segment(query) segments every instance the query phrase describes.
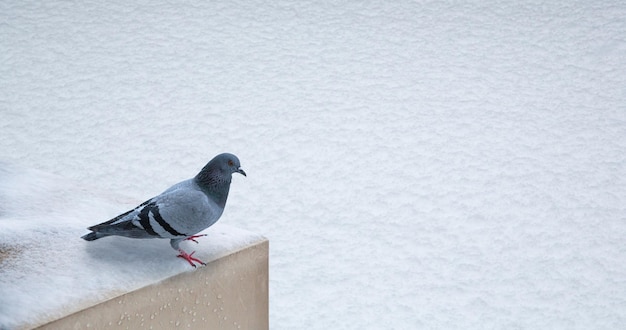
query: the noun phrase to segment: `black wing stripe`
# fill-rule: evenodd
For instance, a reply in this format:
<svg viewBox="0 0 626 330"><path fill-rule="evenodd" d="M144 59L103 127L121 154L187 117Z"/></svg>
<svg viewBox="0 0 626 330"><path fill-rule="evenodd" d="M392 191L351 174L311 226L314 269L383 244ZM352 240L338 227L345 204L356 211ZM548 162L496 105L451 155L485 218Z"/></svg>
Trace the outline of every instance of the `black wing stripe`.
<svg viewBox="0 0 626 330"><path fill-rule="evenodd" d="M181 233L177 231L168 224L161 216L157 205L153 205L155 206L150 210L158 224L162 226L166 231L173 235L178 236L188 236L188 235Z"/></svg>
<svg viewBox="0 0 626 330"><path fill-rule="evenodd" d="M138 216L140 220L139 222L145 231L149 234L154 236L158 236L158 235L153 229L150 223L149 216L149 214L151 206L157 207L154 203L151 203L142 208Z"/></svg>

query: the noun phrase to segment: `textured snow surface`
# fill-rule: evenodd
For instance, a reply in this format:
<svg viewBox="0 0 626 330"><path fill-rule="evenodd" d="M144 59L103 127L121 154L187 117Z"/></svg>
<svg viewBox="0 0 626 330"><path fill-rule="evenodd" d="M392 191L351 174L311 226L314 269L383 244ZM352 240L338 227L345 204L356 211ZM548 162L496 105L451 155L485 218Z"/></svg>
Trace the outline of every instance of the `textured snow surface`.
<svg viewBox="0 0 626 330"><path fill-rule="evenodd" d="M215 153L237 153L249 177L235 180L221 223L243 228L270 238L270 320L272 329L408 329L412 328L515 329L617 329L626 324L626 4L622 1L556 1L483 1L472 4L449 2L369 1L328 2L310 1L224 1L177 3L161 1L54 2L28 1L0 3L0 158L14 166L35 169L114 194L143 199L195 174ZM63 222L65 213L90 225L120 211L117 203L68 203L55 193L48 205L57 216L30 220ZM69 232L58 230L46 234L78 238L83 232L75 227ZM12 224L11 232L31 230L39 224ZM50 260L25 272L40 272L58 262ZM185 267L177 259L155 267ZM124 276L128 263L121 262L117 276ZM87 276L80 281L93 288Z"/></svg>

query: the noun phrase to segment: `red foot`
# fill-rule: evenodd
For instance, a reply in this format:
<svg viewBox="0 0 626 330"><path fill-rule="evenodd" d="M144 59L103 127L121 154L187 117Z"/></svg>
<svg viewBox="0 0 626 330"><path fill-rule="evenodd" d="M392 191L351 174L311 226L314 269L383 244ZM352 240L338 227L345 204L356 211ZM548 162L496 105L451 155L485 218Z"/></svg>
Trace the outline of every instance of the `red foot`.
<svg viewBox="0 0 626 330"><path fill-rule="evenodd" d="M188 254L184 251L182 249L178 249L180 254L176 256L184 259L189 262L190 265L195 268L197 266L193 263L195 262L199 262L198 263L204 266L206 266L206 264L200 260L192 256L196 252L194 251L190 254Z"/></svg>
<svg viewBox="0 0 626 330"><path fill-rule="evenodd" d="M200 235L195 235L185 238L185 240L189 240L194 242L196 243L200 243L194 238L204 237L202 236L207 236L207 234L202 234Z"/></svg>

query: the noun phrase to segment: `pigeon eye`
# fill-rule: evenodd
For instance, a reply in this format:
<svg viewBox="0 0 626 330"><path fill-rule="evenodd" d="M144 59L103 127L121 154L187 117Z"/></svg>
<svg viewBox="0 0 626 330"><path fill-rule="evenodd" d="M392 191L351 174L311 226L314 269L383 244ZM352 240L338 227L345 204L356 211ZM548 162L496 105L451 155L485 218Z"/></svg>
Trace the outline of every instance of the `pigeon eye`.
<svg viewBox="0 0 626 330"><path fill-rule="evenodd" d="M232 160L228 160L228 165L230 166L234 166L234 162Z"/></svg>

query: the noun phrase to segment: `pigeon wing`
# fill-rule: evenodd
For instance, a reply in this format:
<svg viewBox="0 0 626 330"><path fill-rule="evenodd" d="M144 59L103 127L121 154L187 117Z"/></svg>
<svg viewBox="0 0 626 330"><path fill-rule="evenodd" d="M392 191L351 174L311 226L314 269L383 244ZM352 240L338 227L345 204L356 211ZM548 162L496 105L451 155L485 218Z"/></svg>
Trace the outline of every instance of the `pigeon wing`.
<svg viewBox="0 0 626 330"><path fill-rule="evenodd" d="M153 200L155 205L149 214L153 217L148 217L153 230L162 237L167 238L177 238L191 236L207 228L214 223L222 214L223 208L219 206L204 193L199 190L191 188L183 188L168 191ZM146 220L142 220L141 224L146 229Z"/></svg>

